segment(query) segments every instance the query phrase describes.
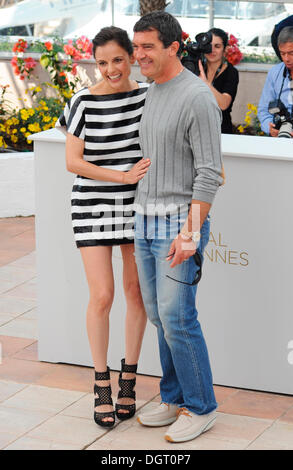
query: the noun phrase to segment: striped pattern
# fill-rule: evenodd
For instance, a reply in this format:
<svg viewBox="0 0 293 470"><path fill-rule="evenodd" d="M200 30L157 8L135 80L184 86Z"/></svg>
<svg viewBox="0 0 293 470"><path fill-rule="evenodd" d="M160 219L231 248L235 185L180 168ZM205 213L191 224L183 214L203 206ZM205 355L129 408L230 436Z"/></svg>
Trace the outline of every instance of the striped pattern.
<svg viewBox="0 0 293 470"><path fill-rule="evenodd" d="M110 95L92 95L86 87L75 94L65 108L63 114L56 123L57 127L66 127L68 132L84 140L84 160L105 168L123 171L129 171L135 163L141 159L142 155L138 141L138 130L148 87L147 83L138 83L139 88L130 92L118 93ZM74 182L71 199L73 229L77 247L104 245L114 245L132 243L134 239L134 216L133 207L136 185L122 185L118 183L94 180L77 175Z"/></svg>

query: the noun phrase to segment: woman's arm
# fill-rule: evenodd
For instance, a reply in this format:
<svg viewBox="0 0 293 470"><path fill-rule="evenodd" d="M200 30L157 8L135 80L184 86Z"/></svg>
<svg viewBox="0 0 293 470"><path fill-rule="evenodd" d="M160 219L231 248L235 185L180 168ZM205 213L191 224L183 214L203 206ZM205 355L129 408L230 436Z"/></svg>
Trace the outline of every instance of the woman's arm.
<svg viewBox="0 0 293 470"><path fill-rule="evenodd" d="M227 93L221 93L217 90L216 90L214 86L209 82L208 81L203 68L201 61L199 59L199 67L200 73L199 77L208 85L214 95L219 106L221 110L225 110L230 106L232 99L232 97Z"/></svg>
<svg viewBox="0 0 293 470"><path fill-rule="evenodd" d="M150 159L142 159L133 166L131 170L126 172L122 171L103 168L86 161L83 159L84 145L84 140L77 137L67 132L66 143L66 166L68 171L91 179L114 182L122 184L136 184L145 174L150 164Z"/></svg>
<svg viewBox="0 0 293 470"><path fill-rule="evenodd" d="M227 109L230 105L232 100L232 97L227 93L221 93L214 88L211 83L207 83L209 87L213 93L221 110L223 111Z"/></svg>

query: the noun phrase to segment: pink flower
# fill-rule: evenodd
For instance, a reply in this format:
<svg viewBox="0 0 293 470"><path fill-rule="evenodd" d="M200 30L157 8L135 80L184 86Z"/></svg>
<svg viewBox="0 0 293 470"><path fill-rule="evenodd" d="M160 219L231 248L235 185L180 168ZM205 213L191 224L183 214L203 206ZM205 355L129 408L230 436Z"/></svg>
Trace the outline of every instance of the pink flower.
<svg viewBox="0 0 293 470"><path fill-rule="evenodd" d="M30 71L34 69L36 65L37 64L35 60L30 57L24 59L25 63L25 69Z"/></svg>
<svg viewBox="0 0 293 470"><path fill-rule="evenodd" d="M64 49L63 47L65 53L70 56L74 56L76 54L76 50L74 46L72 45L72 41L70 40L67 45L64 45Z"/></svg>
<svg viewBox="0 0 293 470"><path fill-rule="evenodd" d="M85 35L82 36L76 40L76 48L85 53L91 53L92 46L91 42Z"/></svg>

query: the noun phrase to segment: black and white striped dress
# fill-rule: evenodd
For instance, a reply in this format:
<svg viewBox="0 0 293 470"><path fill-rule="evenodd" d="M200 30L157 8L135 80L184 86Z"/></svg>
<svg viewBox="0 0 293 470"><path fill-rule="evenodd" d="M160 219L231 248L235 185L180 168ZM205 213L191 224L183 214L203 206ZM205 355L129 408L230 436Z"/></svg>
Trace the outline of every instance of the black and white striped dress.
<svg viewBox="0 0 293 470"><path fill-rule="evenodd" d="M84 140L84 160L104 168L126 171L130 170L133 165L143 157L141 152L138 140L138 130L147 91L149 84L138 82L139 88L131 91L105 95L92 95L87 87L75 94L67 104L62 115L56 123L56 127L65 126L68 132ZM134 237L134 216L133 207L136 184L124 184L95 180L77 175L74 182L71 199L71 207L73 228L77 247L82 247L104 245L117 245L133 243Z"/></svg>

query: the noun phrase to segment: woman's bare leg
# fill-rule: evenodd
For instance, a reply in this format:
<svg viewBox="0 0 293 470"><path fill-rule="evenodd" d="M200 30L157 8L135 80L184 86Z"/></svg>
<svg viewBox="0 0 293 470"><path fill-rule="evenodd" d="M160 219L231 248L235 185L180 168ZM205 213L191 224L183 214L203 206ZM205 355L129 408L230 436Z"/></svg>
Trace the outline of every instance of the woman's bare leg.
<svg viewBox="0 0 293 470"><path fill-rule="evenodd" d="M126 364L137 364L139 357L144 333L147 319L141 294L139 283L137 270L134 253L134 245L132 244L121 245L121 249L123 260L123 282L127 308L125 326L125 360ZM118 400L120 404L132 404L134 399L122 398ZM135 374L129 373L123 373L123 379L131 379L135 377ZM122 412L128 413L128 411L120 409L119 412L124 413Z"/></svg>
<svg viewBox="0 0 293 470"><path fill-rule="evenodd" d="M80 249L84 265L89 288L90 297L87 312L87 330L94 367L97 372L103 372L107 370L107 355L109 339L109 315L113 301L114 295L114 282L112 264L112 247L105 246L98 246L96 247L83 247ZM104 412L113 411L112 405L101 405L96 408L96 412ZM95 383L99 386L105 386L109 385L109 381L99 381ZM105 418L105 421L113 421L113 418Z"/></svg>

